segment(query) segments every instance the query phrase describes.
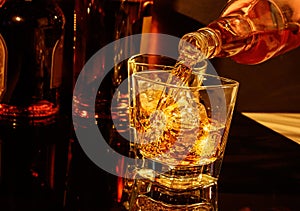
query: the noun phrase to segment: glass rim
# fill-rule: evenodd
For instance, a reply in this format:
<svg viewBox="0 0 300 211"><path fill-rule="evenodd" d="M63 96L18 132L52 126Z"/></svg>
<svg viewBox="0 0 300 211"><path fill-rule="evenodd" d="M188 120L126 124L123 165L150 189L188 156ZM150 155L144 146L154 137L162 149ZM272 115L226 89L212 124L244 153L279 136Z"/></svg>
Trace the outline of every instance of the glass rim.
<svg viewBox="0 0 300 211"><path fill-rule="evenodd" d="M149 63L147 63L140 61L136 61L137 58L142 57L147 57L154 56L158 57L165 58L176 61L176 60L170 57L162 55L154 54L136 54L132 56L128 59L128 63L130 63L138 65L149 66ZM171 65L155 64L151 64L152 66L161 67L166 67L166 69L171 69L174 67Z"/></svg>
<svg viewBox="0 0 300 211"><path fill-rule="evenodd" d="M210 74L206 73L192 73L195 75L200 75L200 76L213 78L219 81L221 83L219 84L215 84L209 85L211 84L206 85L204 84L197 86L193 86L179 85L167 83L168 82L155 81L151 79L140 76L144 74L157 73L168 73L172 76L171 70L154 70L148 69L150 70L145 70L141 72L139 72L133 73L132 77L136 77L152 83L164 86L168 86L173 88L182 89L194 89L201 90L227 88L232 88L237 87L239 86L239 82L235 80L228 78L220 76ZM222 82L226 82L223 85ZM179 78L178 76L178 80L180 80Z"/></svg>
<svg viewBox="0 0 300 211"><path fill-rule="evenodd" d="M150 64L144 62L138 61L136 61L137 58L144 57L148 57L152 56L155 57L159 57L169 59L174 61L174 62L178 61L176 59L163 55L147 53L144 54L140 53L141 54L137 54L130 56L132 57L129 57L127 62L130 63L139 64L139 65L143 64L148 65ZM205 64L200 67L202 68L207 67L208 64L207 59L205 59L200 61L199 62L199 63L202 62ZM151 65L160 66L164 66L172 68L174 66L170 65L155 64L151 64ZM196 67L198 67L197 64Z"/></svg>

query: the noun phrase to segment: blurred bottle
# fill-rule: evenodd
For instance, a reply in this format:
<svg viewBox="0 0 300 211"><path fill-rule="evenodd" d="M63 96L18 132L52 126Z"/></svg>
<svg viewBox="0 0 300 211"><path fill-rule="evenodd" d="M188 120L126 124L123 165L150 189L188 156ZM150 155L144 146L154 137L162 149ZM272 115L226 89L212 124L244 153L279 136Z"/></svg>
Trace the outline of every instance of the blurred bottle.
<svg viewBox="0 0 300 211"><path fill-rule="evenodd" d="M113 42L126 36L148 32L152 32L155 27L152 10L153 0L83 0L81 1L74 1L74 56L73 60L74 80L74 85L86 64L97 52L108 44L114 43L114 50L113 55L107 54L109 56L114 56L113 60L118 57L129 57L130 52L136 50L136 43L132 42ZM105 140L113 150L128 157L129 149L129 142L122 137L122 133L128 133L128 126L126 123L126 117L128 110L128 101L126 93L122 93L115 89L128 77L127 68L127 62L115 63L108 73L103 70L108 69L105 56L91 62L89 68L89 73L103 78L100 88L95 85L95 79L89 75L84 76L84 83L83 90L95 86L97 94L94 104L95 108L95 113L90 112L90 96L84 90L82 95L77 95L73 96L73 119L79 119L76 123L81 123L80 119L94 119ZM79 210L83 211L102 210L122 210L126 208L123 203L124 194L124 183L123 178L111 174L101 169L93 163L83 151L74 133L72 148L72 159L70 171L67 187L66 210ZM110 167L121 172L125 169L121 159L116 166ZM74 124L74 129L86 127L86 125ZM118 121L118 132L113 121Z"/></svg>
<svg viewBox="0 0 300 211"><path fill-rule="evenodd" d="M114 0L110 1L100 0L85 0L79 2L75 0L74 21L74 69L74 84L77 78L84 66L93 55L107 44L127 36L140 33L151 32L155 26L152 16L152 10L153 0ZM120 64L115 64L115 67L108 73L103 72L107 65L105 60L108 58L103 57L98 59L93 66L89 66L97 77L102 77L104 78L100 87L99 86L96 102L96 116L103 118L110 118L110 105L108 104L114 94L115 90L128 75L125 61ZM126 54L136 49L136 43L124 42L114 42L115 48L114 57L127 56ZM85 100L86 96L75 96L75 102L81 108L78 110L84 110ZM94 78L90 78L90 76L86 76L86 84L93 86ZM122 98L122 94L116 94Z"/></svg>
<svg viewBox="0 0 300 211"><path fill-rule="evenodd" d="M64 30L65 20L64 14L53 0L7 0L1 1L0 12L0 205L2 210L58 210L62 208L67 159L68 140L66 131L69 131L68 120L61 111L61 101L60 97L63 69Z"/></svg>
<svg viewBox="0 0 300 211"><path fill-rule="evenodd" d="M230 57L238 63L247 64L257 64L296 48L300 45L300 1L278 0L229 0L219 18L211 23L206 27L200 29L194 32L188 33L183 36L182 41L179 46L179 50L182 56L187 60L187 57L196 58ZM189 42L202 51L200 56L192 52L184 42L185 41Z"/></svg>

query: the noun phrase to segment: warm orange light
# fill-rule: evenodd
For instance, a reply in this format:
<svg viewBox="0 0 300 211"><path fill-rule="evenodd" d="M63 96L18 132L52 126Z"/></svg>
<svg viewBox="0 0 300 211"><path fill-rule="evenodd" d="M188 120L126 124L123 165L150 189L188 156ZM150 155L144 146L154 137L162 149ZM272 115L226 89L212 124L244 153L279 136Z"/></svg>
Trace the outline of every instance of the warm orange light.
<svg viewBox="0 0 300 211"><path fill-rule="evenodd" d="M117 186L117 202L121 202L123 190L124 184L123 186L123 181L122 177L118 177Z"/></svg>
<svg viewBox="0 0 300 211"><path fill-rule="evenodd" d="M18 22L22 22L23 20L23 18L19 16L15 16L11 18L14 20L12 21Z"/></svg>
<svg viewBox="0 0 300 211"><path fill-rule="evenodd" d="M50 161L50 167L49 171L50 169L49 176L49 185L51 189L54 189L55 181L55 158L56 150L55 146L52 146L50 150L51 150Z"/></svg>
<svg viewBox="0 0 300 211"><path fill-rule="evenodd" d="M122 157L121 161L120 159L117 166L116 167L116 173L119 175L117 181L117 202L121 202L123 190L124 187L122 173L123 175L124 165L124 157Z"/></svg>

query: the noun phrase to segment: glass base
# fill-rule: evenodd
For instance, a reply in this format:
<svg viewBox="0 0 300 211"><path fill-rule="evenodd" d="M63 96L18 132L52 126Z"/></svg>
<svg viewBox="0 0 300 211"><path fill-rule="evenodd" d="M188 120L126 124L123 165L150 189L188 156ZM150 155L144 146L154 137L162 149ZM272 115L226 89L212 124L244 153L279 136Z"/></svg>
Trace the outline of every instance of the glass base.
<svg viewBox="0 0 300 211"><path fill-rule="evenodd" d="M218 211L217 204L217 179L207 174L199 173L199 169L193 169L178 171L170 171L158 174L153 170L144 168L136 170L136 175L132 189L129 204L129 211L136 211L140 210L147 211L154 210L169 211L180 210L189 211Z"/></svg>

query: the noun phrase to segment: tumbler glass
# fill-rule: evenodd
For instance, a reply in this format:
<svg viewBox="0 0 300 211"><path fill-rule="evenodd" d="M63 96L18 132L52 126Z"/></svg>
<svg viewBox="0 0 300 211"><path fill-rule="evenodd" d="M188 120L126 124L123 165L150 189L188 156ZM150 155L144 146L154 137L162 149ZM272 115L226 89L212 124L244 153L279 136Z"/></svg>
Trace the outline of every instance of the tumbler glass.
<svg viewBox="0 0 300 211"><path fill-rule="evenodd" d="M183 83L173 72L175 60L160 55L138 55L129 59L129 71L131 75L129 83L130 97L130 116L132 136L131 146L138 162L133 171L134 178L130 193L129 210L160 210L165 211L170 210L217 210L217 184L223 158L238 89L238 82L214 75L210 75L196 69L191 72L187 81Z"/></svg>

